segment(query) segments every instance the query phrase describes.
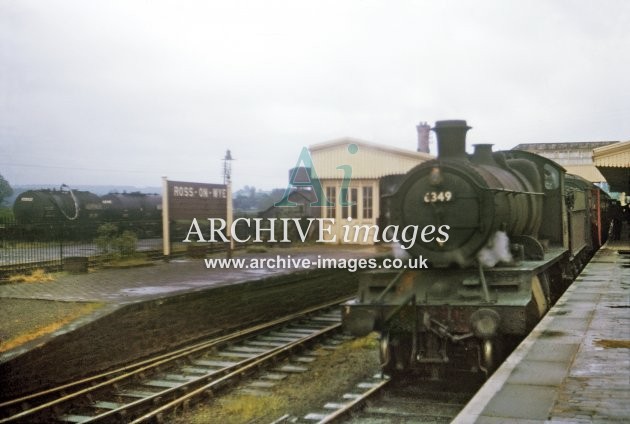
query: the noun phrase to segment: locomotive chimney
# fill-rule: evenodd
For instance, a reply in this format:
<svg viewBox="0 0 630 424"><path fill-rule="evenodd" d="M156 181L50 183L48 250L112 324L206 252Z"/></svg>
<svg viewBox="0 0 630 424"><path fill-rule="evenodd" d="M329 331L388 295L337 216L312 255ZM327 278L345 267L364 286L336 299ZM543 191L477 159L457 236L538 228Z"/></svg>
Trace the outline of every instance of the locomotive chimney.
<svg viewBox="0 0 630 424"><path fill-rule="evenodd" d="M466 158L466 133L471 127L468 126L465 120L446 120L444 121L436 121L435 127L433 129L437 136L438 158Z"/></svg>
<svg viewBox="0 0 630 424"><path fill-rule="evenodd" d="M418 140L418 144L417 151L420 152L429 153L430 126L425 122L420 122L420 124L416 126L417 130Z"/></svg>

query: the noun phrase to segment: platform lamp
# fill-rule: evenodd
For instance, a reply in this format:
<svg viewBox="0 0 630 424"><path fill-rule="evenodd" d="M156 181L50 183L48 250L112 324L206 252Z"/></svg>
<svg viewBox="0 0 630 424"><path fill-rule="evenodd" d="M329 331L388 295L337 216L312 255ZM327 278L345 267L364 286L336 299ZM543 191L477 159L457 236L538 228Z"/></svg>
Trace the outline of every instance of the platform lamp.
<svg viewBox="0 0 630 424"><path fill-rule="evenodd" d="M226 204L226 214L227 212L226 221L228 231L230 231L233 221L232 189L231 188L231 170L233 158L232 159L231 151L228 149L223 160L223 172L224 184L226 187ZM232 253L234 249L234 241L231 232L229 234L229 244L227 252L227 257L230 258L232 257Z"/></svg>

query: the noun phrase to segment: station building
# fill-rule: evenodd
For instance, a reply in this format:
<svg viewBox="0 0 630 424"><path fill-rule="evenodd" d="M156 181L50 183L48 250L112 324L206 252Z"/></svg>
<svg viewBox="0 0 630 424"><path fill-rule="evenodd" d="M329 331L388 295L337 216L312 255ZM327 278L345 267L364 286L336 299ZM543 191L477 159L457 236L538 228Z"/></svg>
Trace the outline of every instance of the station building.
<svg viewBox="0 0 630 424"><path fill-rule="evenodd" d="M606 189L606 179L595 165L593 158L593 153L594 149L605 147L617 143L614 141L599 141L595 142L577 142L555 143L530 143L520 144L513 148L513 150L523 150L543 156L556 162L564 167L568 173L579 176Z"/></svg>
<svg viewBox="0 0 630 424"><path fill-rule="evenodd" d="M623 204L628 203L630 191L630 141L623 142L611 141L600 141L598 142L549 143L537 143L519 144L513 150L524 150L544 156L560 164L570 173L580 176L610 192L621 193L619 197Z"/></svg>
<svg viewBox="0 0 630 424"><path fill-rule="evenodd" d="M385 146L358 139L346 137L319 144L311 145L309 149L316 173L326 197L334 206L320 208L322 218L334 218L333 232L338 240L342 240L343 225L377 225L380 214L380 200L384 177L404 174L414 167L434 157L428 153Z"/></svg>

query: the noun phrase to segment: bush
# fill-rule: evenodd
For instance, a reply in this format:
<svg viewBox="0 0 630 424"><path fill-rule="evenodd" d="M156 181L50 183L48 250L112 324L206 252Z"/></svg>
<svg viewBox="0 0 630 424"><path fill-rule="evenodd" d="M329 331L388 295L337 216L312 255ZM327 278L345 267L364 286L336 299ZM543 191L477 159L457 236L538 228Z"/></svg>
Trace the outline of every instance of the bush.
<svg viewBox="0 0 630 424"><path fill-rule="evenodd" d="M120 234L116 225L109 223L99 226L97 233L98 237L94 241L96 245L103 254L112 254L116 257L134 256L137 246L137 236L132 232L127 230Z"/></svg>
<svg viewBox="0 0 630 424"><path fill-rule="evenodd" d="M137 243L137 236L132 231L126 230L118 237L114 239L114 249L122 256L131 256L136 253Z"/></svg>
<svg viewBox="0 0 630 424"><path fill-rule="evenodd" d="M11 208L5 207L0 207L0 220L8 221L12 221L14 218L13 212Z"/></svg>

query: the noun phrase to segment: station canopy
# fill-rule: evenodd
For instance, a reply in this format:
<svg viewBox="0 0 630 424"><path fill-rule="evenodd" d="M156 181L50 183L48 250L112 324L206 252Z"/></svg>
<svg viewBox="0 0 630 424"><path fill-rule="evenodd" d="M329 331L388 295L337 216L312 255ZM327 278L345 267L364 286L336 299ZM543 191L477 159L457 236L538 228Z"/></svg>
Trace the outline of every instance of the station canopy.
<svg viewBox="0 0 630 424"><path fill-rule="evenodd" d="M593 149L593 163L605 178L609 185L611 191L630 193L630 141L625 141Z"/></svg>

